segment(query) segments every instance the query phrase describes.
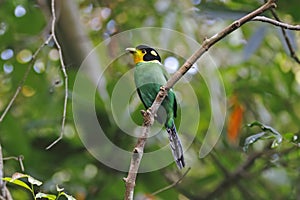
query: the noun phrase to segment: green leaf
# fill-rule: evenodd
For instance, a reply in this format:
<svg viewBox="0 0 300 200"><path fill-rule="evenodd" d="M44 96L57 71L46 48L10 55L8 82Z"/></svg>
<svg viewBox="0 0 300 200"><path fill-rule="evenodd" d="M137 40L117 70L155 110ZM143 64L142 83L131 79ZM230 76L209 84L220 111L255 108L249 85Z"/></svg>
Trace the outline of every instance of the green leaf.
<svg viewBox="0 0 300 200"><path fill-rule="evenodd" d="M262 132L248 137L245 139L245 142L243 148L243 149L246 153L249 147L249 145L250 145L254 143L258 140L265 136L266 132Z"/></svg>
<svg viewBox="0 0 300 200"><path fill-rule="evenodd" d="M294 133L286 133L283 135L285 140L293 142L294 141L296 141L294 140L298 138L296 134Z"/></svg>
<svg viewBox="0 0 300 200"><path fill-rule="evenodd" d="M251 127L258 126L263 132L258 133L254 135L250 136L246 138L244 143L243 150L246 152L248 149L249 145L250 145L261 139L274 139L273 144L272 142L271 148L275 148L282 142L283 138L281 134L276 130L272 127L261 123L261 122L256 121L246 126Z"/></svg>
<svg viewBox="0 0 300 200"><path fill-rule="evenodd" d="M60 192L64 191L64 188L61 188L57 185L56 184L56 189L59 193Z"/></svg>
<svg viewBox="0 0 300 200"><path fill-rule="evenodd" d="M38 192L35 196L35 198L46 198L50 200L55 200L56 199L56 195L51 194L47 194L39 192L39 194Z"/></svg>
<svg viewBox="0 0 300 200"><path fill-rule="evenodd" d="M32 192L32 189L24 182L20 180L11 178L10 177L7 177L3 178L3 180L9 182L9 183L13 183L14 184L22 187Z"/></svg>
<svg viewBox="0 0 300 200"><path fill-rule="evenodd" d="M298 133L285 133L284 135L284 139L293 143L297 143L296 144L300 142L300 137Z"/></svg>
<svg viewBox="0 0 300 200"><path fill-rule="evenodd" d="M43 182L39 181L36 179L26 174L21 173L17 172L13 174L11 178L9 177L4 178L2 179L8 182L12 183L16 185L18 185L31 191L32 192L33 192L31 188L24 182L22 180L18 180L22 178L27 178L30 183L34 185L40 186L42 183Z"/></svg>
<svg viewBox="0 0 300 200"><path fill-rule="evenodd" d="M75 198L70 195L69 195L64 192L63 192L60 194L64 196L68 199L66 200L77 200Z"/></svg>
<svg viewBox="0 0 300 200"><path fill-rule="evenodd" d="M28 176L28 180L31 184L39 186L43 185L42 184L42 182L30 176Z"/></svg>
<svg viewBox="0 0 300 200"><path fill-rule="evenodd" d="M27 178L28 176L28 175L21 173L17 172L13 174L12 177L13 180L23 178Z"/></svg>
<svg viewBox="0 0 300 200"><path fill-rule="evenodd" d="M31 184L39 186L42 185L42 182L36 179L29 175L17 172L12 175L12 179L15 179L13 180L23 178L27 178L28 180Z"/></svg>
<svg viewBox="0 0 300 200"><path fill-rule="evenodd" d="M270 126L263 124L260 122L256 121L250 124L248 124L249 127L258 126L264 131L269 131L277 136L280 136L282 140L282 137L280 133L276 130Z"/></svg>

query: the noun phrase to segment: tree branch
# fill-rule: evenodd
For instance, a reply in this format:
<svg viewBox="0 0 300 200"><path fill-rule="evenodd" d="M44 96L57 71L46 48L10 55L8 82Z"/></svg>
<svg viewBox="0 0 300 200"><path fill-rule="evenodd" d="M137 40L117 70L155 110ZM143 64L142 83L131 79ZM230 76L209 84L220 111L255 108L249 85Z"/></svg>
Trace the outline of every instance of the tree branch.
<svg viewBox="0 0 300 200"><path fill-rule="evenodd" d="M141 137L139 137L137 143L134 148L129 170L127 178L122 178L125 182L126 191L125 192L125 200L132 200L133 198L135 183L136 178L139 167L143 154L144 147L149 133L151 124L154 122L154 118L149 109L146 111L142 111L142 114L144 118L143 129Z"/></svg>
<svg viewBox="0 0 300 200"><path fill-rule="evenodd" d="M267 153L264 151L258 152L253 154L249 156L247 160L241 165L232 173L227 175L223 182L222 182L211 192L205 197L202 199L213 199L217 197L225 191L229 187L234 183L238 182L237 180L242 176L244 172L248 169L254 164L255 160L259 158L263 155L271 155L275 152L273 150L269 150Z"/></svg>
<svg viewBox="0 0 300 200"><path fill-rule="evenodd" d="M238 185L239 181L243 178L245 178L245 171L252 167L256 160L264 156L267 158L271 157L276 151L273 149L266 149L264 150L259 152L255 152L248 157L246 161L239 166L234 172L227 174L223 181L211 192L202 199L214 199L220 197L221 194L226 191L226 189L230 187L234 184ZM292 147L284 150L279 154L285 155L290 152L296 149L295 145ZM249 176L253 178L253 175ZM265 169L266 168L262 168L261 170Z"/></svg>
<svg viewBox="0 0 300 200"><path fill-rule="evenodd" d="M5 197L5 186L3 180L2 181L3 175L3 163L2 148L0 143L0 196Z"/></svg>
<svg viewBox="0 0 300 200"><path fill-rule="evenodd" d="M268 0L267 2L257 9L243 17L237 20L227 27L218 33L214 35L210 38L204 40L201 47L192 55L168 81L165 86L161 87L161 88L154 102L147 112L149 116L145 117L144 115L144 122L143 126L142 135L138 140L136 147L134 149L129 170L127 178L124 178L126 190L125 193L125 200L132 200L134 191L135 181L139 166L143 153L143 151L148 133L153 122L154 116L165 97L169 89L173 87L178 80L189 70L192 66L209 48L235 30L247 22L269 9L276 7L275 0ZM142 147L137 150L137 146ZM150 121L150 123L145 123L146 121Z"/></svg>
<svg viewBox="0 0 300 200"><path fill-rule="evenodd" d="M154 196L173 187L174 187L179 184L188 173L191 169L191 168L190 166L182 176L181 174L181 176L178 180L167 186L156 191L151 194L153 196Z"/></svg>
<svg viewBox="0 0 300 200"><path fill-rule="evenodd" d="M6 186L5 182L2 179L4 175L3 172L3 162L4 158L3 160L2 150L1 143L0 145L0 199L3 200L12 200L11 194L10 193Z"/></svg>
<svg viewBox="0 0 300 200"><path fill-rule="evenodd" d="M15 157L17 156L4 157L3 159L4 161L7 160L11 160L12 159L18 161L20 165L21 171L24 172L25 170L23 162L24 157L22 156L24 155L18 155L20 156Z"/></svg>
<svg viewBox="0 0 300 200"><path fill-rule="evenodd" d="M253 18L252 21L257 21L269 23L276 26L280 27L284 29L294 30L296 31L300 31L300 25L290 25L290 24L279 21L263 16L257 16Z"/></svg>
<svg viewBox="0 0 300 200"><path fill-rule="evenodd" d="M291 57L299 64L300 64L300 60L297 56L294 49L288 36L286 30L282 27L281 26L281 30L284 38L288 47L290 54ZM272 14L277 21L280 22L281 22L280 18L279 17L276 13L274 9L272 8L271 10Z"/></svg>
<svg viewBox="0 0 300 200"><path fill-rule="evenodd" d="M63 73L64 79L65 92L63 108L62 120L61 125L60 136L46 148L48 150L63 138L64 131L66 118L67 103L68 97L68 76L66 70L66 69L63 58L62 50L60 45L58 41L55 32L56 18L55 5L55 1L57 0L51 0L51 10L52 16L51 35L53 40L58 50L59 54L60 61L62 73Z"/></svg>
<svg viewBox="0 0 300 200"><path fill-rule="evenodd" d="M224 175L224 180L226 180L231 177L231 173L223 166L219 158L215 155L213 154L215 153L211 152L210 155L212 159L212 160L214 163L221 171ZM246 189L237 181L235 181L235 183L238 188L245 197L256 198Z"/></svg>

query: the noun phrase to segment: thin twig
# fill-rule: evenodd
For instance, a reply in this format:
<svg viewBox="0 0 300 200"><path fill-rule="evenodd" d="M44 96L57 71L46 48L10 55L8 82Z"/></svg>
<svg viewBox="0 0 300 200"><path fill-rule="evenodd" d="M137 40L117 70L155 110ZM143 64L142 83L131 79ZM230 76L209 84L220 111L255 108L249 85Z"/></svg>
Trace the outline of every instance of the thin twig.
<svg viewBox="0 0 300 200"><path fill-rule="evenodd" d="M63 138L65 125L66 117L67 104L68 96L68 76L66 70L66 69L63 58L62 50L60 45L56 37L55 30L56 21L55 4L55 0L51 0L51 5L52 19L51 34L54 42L58 50L60 59L61 69L63 73L64 78L65 92L63 108L63 112L61 125L60 136L46 148L48 150Z"/></svg>
<svg viewBox="0 0 300 200"><path fill-rule="evenodd" d="M220 169L224 175L225 176L224 179L227 180L227 178L231 176L231 173L226 169L227 168L223 166L220 160L217 155L214 154L214 152L216 153L215 151L210 153L210 157L211 156L213 163L214 161L214 165ZM236 182L236 185L243 195L244 195L251 198L252 197L254 198L252 194L247 190L238 182Z"/></svg>
<svg viewBox="0 0 300 200"><path fill-rule="evenodd" d="M24 156L22 155L18 155L20 156L15 157L17 156L4 157L3 160L11 160L12 159L18 161L20 165L21 171L24 172L25 170L23 162L24 158Z"/></svg>
<svg viewBox="0 0 300 200"><path fill-rule="evenodd" d="M224 179L213 191L206 195L203 199L214 199L220 197L221 194L226 191L226 189L230 187L234 184L238 184L238 183L241 179L246 178L245 173L247 170L253 166L256 160L264 156L267 158L271 157L276 151L273 149L263 149L265 150L259 152L255 152L248 157L247 160L238 167L237 167L235 171L227 175ZM296 149L296 148L297 147L293 146L292 147L284 150L280 152L280 154L285 155L289 152ZM249 176L253 178L253 175ZM260 170L264 169L264 167Z"/></svg>
<svg viewBox="0 0 300 200"><path fill-rule="evenodd" d="M2 122L2 121L10 109L16 98L20 92L29 74L30 70L32 66L30 65L29 64L22 79L18 85L18 86L13 96L9 102L7 106L2 114L0 118L0 122Z"/></svg>
<svg viewBox="0 0 300 200"><path fill-rule="evenodd" d="M168 81L165 86L163 86L157 95L155 100L151 107L148 109L147 113L151 113L146 118L144 115L144 122L142 132L142 137L148 136L148 132L153 123L145 123L146 120L152 122L151 120L157 111L159 107L164 99L166 95L168 90L173 87L178 80L189 70L192 66L209 48L232 32L237 29L244 24L267 10L271 8L276 7L275 0L269 0L265 4L260 7L247 15L237 20L227 27L220 32L208 39L205 39L201 46L180 68ZM125 200L132 200L133 198L134 189L136 177L139 167L140 162L143 154L143 149L145 145L146 139L141 140L139 138L137 144L143 148L136 152L136 147L134 149L128 174L127 178L124 178L126 190L125 191ZM139 156L135 156L137 152Z"/></svg>
<svg viewBox="0 0 300 200"><path fill-rule="evenodd" d="M276 26L280 27L284 29L294 30L296 31L300 31L300 25L293 25L279 21L263 16L258 16L254 17L251 21L257 21L269 23Z"/></svg>
<svg viewBox="0 0 300 200"><path fill-rule="evenodd" d="M242 164L232 173L226 176L226 177L223 182L220 183L216 188L216 189L211 192L205 197L202 199L213 199L220 195L224 191L234 183L236 183L238 179L242 176L244 172L248 169L254 164L255 160L263 155L267 155L266 154L270 155L274 153L274 151L273 150L266 152L264 151L255 153L249 156L247 160Z"/></svg>
<svg viewBox="0 0 300 200"><path fill-rule="evenodd" d="M19 163L22 171L24 172L24 168L23 161L24 158L23 155L21 155L17 157L13 156L8 157L4 157L3 160L11 160L9 159L17 160ZM3 199L6 200L13 200L12 196L11 196L10 192L6 186L5 184L4 187L4 193L5 195Z"/></svg>
<svg viewBox="0 0 300 200"><path fill-rule="evenodd" d="M3 167L4 169L3 165L3 161L2 150L1 143L0 145L0 197L5 197L5 187L4 182L2 178L4 177L3 174Z"/></svg>
<svg viewBox="0 0 300 200"><path fill-rule="evenodd" d="M41 50L46 44L47 43L51 40L51 36L49 36L47 40L37 49L33 55L31 60L23 76L23 77L19 83L17 88L14 94L10 100L4 111L1 115L0 119L0 123L1 123L10 109L14 102L21 90L29 74L31 67L32 69L32 64L33 64L37 57L37 56Z"/></svg>
<svg viewBox="0 0 300 200"><path fill-rule="evenodd" d="M4 159L2 153L2 148L0 143L0 199L3 200L13 200L11 196L10 191L7 189L6 184L3 180L4 175L3 168L4 170L3 161Z"/></svg>
<svg viewBox="0 0 300 200"><path fill-rule="evenodd" d="M177 186L183 179L188 173L191 169L191 167L189 167L186 171L178 180L167 186L156 191L151 194L153 196L154 196L173 187Z"/></svg>
<svg viewBox="0 0 300 200"><path fill-rule="evenodd" d="M281 26L281 30L284 38L288 47L290 54L291 57L299 64L300 64L300 60L297 56L294 49L288 36L286 30L282 27ZM279 17L276 13L274 9L271 9L272 14L275 19L279 22L281 22L281 21Z"/></svg>

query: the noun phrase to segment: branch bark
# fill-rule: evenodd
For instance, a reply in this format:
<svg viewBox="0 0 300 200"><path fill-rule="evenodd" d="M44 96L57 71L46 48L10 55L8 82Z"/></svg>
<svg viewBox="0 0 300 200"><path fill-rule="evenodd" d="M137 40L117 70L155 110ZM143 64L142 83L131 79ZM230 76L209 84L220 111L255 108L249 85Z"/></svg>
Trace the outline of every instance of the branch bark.
<svg viewBox="0 0 300 200"><path fill-rule="evenodd" d="M143 129L141 137L139 137L137 143L134 148L129 170L127 178L122 178L125 182L126 191L125 192L125 197L124 199L128 200L132 200L133 198L135 183L136 178L139 167L143 154L144 147L147 139L150 128L154 121L154 118L152 114L149 110L149 109L146 111L142 111L142 114L144 118Z"/></svg>
<svg viewBox="0 0 300 200"><path fill-rule="evenodd" d="M282 33L288 47L290 54L291 57L299 64L300 64L300 60L297 56L290 40L285 29L283 28L281 28ZM275 19L279 22L281 22L280 18L279 17L273 8L272 7L271 12L272 14Z"/></svg>
<svg viewBox="0 0 300 200"><path fill-rule="evenodd" d="M0 143L0 199L3 200L12 200L12 197L9 191L6 186L5 182L1 179L4 177L3 170L4 166L3 168L3 161L2 148Z"/></svg>
<svg viewBox="0 0 300 200"><path fill-rule="evenodd" d="M51 32L51 36L58 50L60 60L61 68L62 74L63 72L64 80L65 92L63 108L62 120L61 125L60 136L45 149L49 149L53 146L63 138L64 131L66 118L67 103L68 97L68 76L66 71L65 62L64 64L62 49L60 43L59 43L55 32L56 18L56 13L55 4L57 0L51 0L51 9L52 17Z"/></svg>
<svg viewBox="0 0 300 200"><path fill-rule="evenodd" d="M144 120L142 134L137 143L134 149L128 174L127 178L124 178L126 190L125 191L125 200L132 200L133 198L135 182L137 174L143 153L144 146L150 129L153 123L154 116L165 97L169 89L173 87L176 83L192 66L208 49L219 41L238 28L255 17L268 10L276 7L275 0L268 0L267 2L257 9L243 17L237 20L228 26L218 33L214 35L210 38L206 38L203 42L201 47L189 58L186 61L172 77L168 81L165 86L162 87L157 95L155 100L151 107L146 111L147 115L144 115ZM145 123L149 121L151 123Z"/></svg>
<svg viewBox="0 0 300 200"><path fill-rule="evenodd" d="M0 143L0 195L1 197L5 196L5 187L3 179L2 181L3 175L3 163L2 148Z"/></svg>
<svg viewBox="0 0 300 200"><path fill-rule="evenodd" d="M300 31L300 25L293 25L286 23L276 20L263 16L257 16L253 18L252 21L258 21L272 24L273 25L280 27L284 29L294 30L296 31Z"/></svg>

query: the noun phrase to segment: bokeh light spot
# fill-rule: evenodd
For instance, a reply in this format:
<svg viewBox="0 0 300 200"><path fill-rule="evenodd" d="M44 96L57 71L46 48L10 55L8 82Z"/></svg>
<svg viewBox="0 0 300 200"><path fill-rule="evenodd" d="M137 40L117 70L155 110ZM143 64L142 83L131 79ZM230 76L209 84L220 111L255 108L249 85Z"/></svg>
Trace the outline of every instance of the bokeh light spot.
<svg viewBox="0 0 300 200"><path fill-rule="evenodd" d="M32 97L36 92L33 88L27 85L24 85L22 88L22 94L26 97Z"/></svg>
<svg viewBox="0 0 300 200"><path fill-rule="evenodd" d="M197 5L201 3L201 0L192 0L192 3L195 5Z"/></svg>
<svg viewBox="0 0 300 200"><path fill-rule="evenodd" d="M160 0L156 2L155 5L155 9L159 12L165 12L170 6L170 2L171 4L170 0Z"/></svg>
<svg viewBox="0 0 300 200"><path fill-rule="evenodd" d="M102 27L102 22L100 18L98 17L94 17L90 22L90 26L92 30L97 31L101 29Z"/></svg>
<svg viewBox="0 0 300 200"><path fill-rule="evenodd" d="M26 10L22 5L18 5L15 9L14 11L14 15L17 17L21 17L25 15L26 14Z"/></svg>
<svg viewBox="0 0 300 200"><path fill-rule="evenodd" d="M6 74L8 74L12 73L14 68L12 64L5 63L3 66L3 69Z"/></svg>
<svg viewBox="0 0 300 200"><path fill-rule="evenodd" d="M103 19L107 19L110 15L111 13L111 9L106 7L101 10L101 15Z"/></svg>
<svg viewBox="0 0 300 200"><path fill-rule="evenodd" d="M17 54L17 61L20 63L24 64L25 63L29 63L27 62L31 61L32 57L32 52L30 50L26 49L25 49L21 51Z"/></svg>
<svg viewBox="0 0 300 200"><path fill-rule="evenodd" d="M69 172L65 170L57 172L52 176L53 181L58 184L61 184L70 180L71 176Z"/></svg>
<svg viewBox="0 0 300 200"><path fill-rule="evenodd" d="M2 22L0 24L0 35L4 35L7 29L7 27L6 23Z"/></svg>
<svg viewBox="0 0 300 200"><path fill-rule="evenodd" d="M116 22L114 20L110 20L107 24L106 26L109 34L114 34L112 33L116 32Z"/></svg>
<svg viewBox="0 0 300 200"><path fill-rule="evenodd" d="M75 131L74 127L70 124L66 124L64 131L64 135L68 138L73 138L75 135Z"/></svg>
<svg viewBox="0 0 300 200"><path fill-rule="evenodd" d="M98 171L97 167L95 165L91 164L87 164L85 167L84 172L84 178L91 179L95 177L97 175Z"/></svg>
<svg viewBox="0 0 300 200"><path fill-rule="evenodd" d="M53 61L55 61L59 60L59 53L57 49L51 49L48 55L49 59Z"/></svg>
<svg viewBox="0 0 300 200"><path fill-rule="evenodd" d="M40 74L44 72L45 70L45 65L43 61L39 60L37 60L34 65L33 68L36 73Z"/></svg>
<svg viewBox="0 0 300 200"><path fill-rule="evenodd" d="M193 74L191 75L196 74L198 73L198 68L197 64L194 64L187 72L189 74Z"/></svg>
<svg viewBox="0 0 300 200"><path fill-rule="evenodd" d="M168 57L167 57L164 62L164 66L166 67L167 72L172 73L176 72L176 70L177 70L179 66L179 62L178 59L172 56Z"/></svg>
<svg viewBox="0 0 300 200"><path fill-rule="evenodd" d="M15 52L11 49L6 49L2 51L1 54L1 59L4 60L8 60L13 57L14 53Z"/></svg>

